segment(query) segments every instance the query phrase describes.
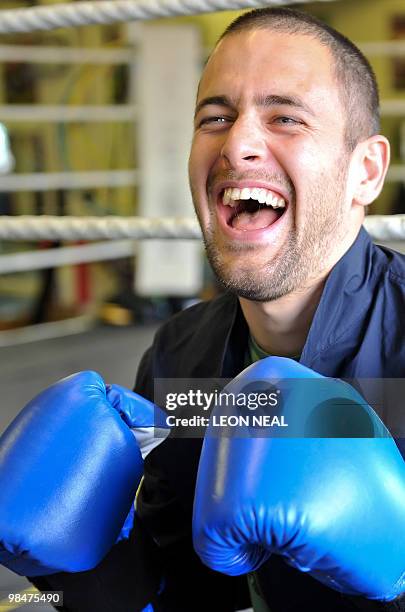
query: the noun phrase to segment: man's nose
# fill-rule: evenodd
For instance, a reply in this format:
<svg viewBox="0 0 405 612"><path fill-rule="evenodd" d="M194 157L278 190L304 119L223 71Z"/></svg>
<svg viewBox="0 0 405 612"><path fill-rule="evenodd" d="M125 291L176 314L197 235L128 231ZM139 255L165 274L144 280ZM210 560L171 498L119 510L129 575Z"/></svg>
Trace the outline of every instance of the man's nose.
<svg viewBox="0 0 405 612"><path fill-rule="evenodd" d="M247 117L243 119L238 118L227 133L226 138L221 150L221 155L227 166L233 169L243 169L253 167L256 163L264 161L268 152L266 139L263 126L253 120Z"/></svg>

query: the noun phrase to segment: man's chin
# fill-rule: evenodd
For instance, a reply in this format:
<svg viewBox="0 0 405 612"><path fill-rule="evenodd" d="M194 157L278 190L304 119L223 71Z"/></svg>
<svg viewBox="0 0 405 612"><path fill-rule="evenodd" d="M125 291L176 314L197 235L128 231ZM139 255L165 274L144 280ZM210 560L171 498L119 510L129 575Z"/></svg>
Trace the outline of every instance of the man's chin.
<svg viewBox="0 0 405 612"><path fill-rule="evenodd" d="M239 298L243 298L250 301L258 302L262 303L274 301L281 298L291 292L287 289L282 289L274 287L266 287L265 289L262 287L245 287L228 285L228 289L237 295Z"/></svg>
<svg viewBox="0 0 405 612"><path fill-rule="evenodd" d="M286 293L281 293L274 291L267 290L265 293L261 290L256 290L242 289L240 288L234 292L238 298L242 298L251 301L261 303L265 303L274 301L284 296Z"/></svg>
<svg viewBox="0 0 405 612"><path fill-rule="evenodd" d="M251 271L241 271L236 269L231 272L215 265L211 261L211 265L216 276L220 283L228 290L240 297L251 301L262 302L274 301L290 292L293 288L288 286L286 282L281 283L272 281L272 275L268 273L260 275Z"/></svg>
<svg viewBox="0 0 405 612"><path fill-rule="evenodd" d="M240 251L236 250L232 252L218 248L214 243L205 241L206 251L209 262L219 282L227 289L233 292L239 297L254 301L263 302L272 301L284 296L294 290L296 272L291 272L294 268L291 261L291 250L283 255L279 253L271 257L266 253L253 252L248 253L247 245Z"/></svg>

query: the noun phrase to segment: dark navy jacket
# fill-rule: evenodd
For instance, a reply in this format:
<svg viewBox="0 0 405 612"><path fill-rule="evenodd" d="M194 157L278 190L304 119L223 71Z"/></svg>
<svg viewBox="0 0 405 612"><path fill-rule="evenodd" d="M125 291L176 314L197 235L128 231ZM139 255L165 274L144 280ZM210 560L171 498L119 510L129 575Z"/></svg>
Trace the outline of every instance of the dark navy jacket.
<svg viewBox="0 0 405 612"><path fill-rule="evenodd" d="M405 256L373 244L363 228L351 248L335 266L328 277L299 362L324 375L342 378L405 378ZM145 463L145 478L138 497L137 510L142 523L156 545L155 563L162 565L166 581L164 593L159 600L163 610L172 612L206 610L224 612L237 610L237 598L243 596L238 605L248 607L248 602L243 602L244 583L240 579L224 577L203 567L192 550L191 529L193 494L201 441L194 439L168 439L150 454ZM153 400L153 378L185 378L234 377L244 368L248 330L236 297L228 293L210 302L198 304L174 317L158 331L152 346L141 361L135 388L137 392ZM266 596L272 612L356 610L353 601L325 587L310 577L290 568L276 555L266 565ZM397 407L405 413L405 399ZM402 415L396 421L405 419Z"/></svg>

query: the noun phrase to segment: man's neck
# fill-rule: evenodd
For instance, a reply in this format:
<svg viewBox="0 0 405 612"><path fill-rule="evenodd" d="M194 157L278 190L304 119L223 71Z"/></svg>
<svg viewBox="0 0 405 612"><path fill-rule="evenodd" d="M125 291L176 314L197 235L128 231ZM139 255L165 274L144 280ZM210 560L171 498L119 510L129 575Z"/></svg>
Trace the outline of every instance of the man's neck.
<svg viewBox="0 0 405 612"><path fill-rule="evenodd" d="M296 291L271 302L257 302L248 300L244 298L239 298L242 310L251 334L258 345L269 354L288 357L296 357L301 354L316 310L321 297L326 278L324 278L303 289Z"/></svg>

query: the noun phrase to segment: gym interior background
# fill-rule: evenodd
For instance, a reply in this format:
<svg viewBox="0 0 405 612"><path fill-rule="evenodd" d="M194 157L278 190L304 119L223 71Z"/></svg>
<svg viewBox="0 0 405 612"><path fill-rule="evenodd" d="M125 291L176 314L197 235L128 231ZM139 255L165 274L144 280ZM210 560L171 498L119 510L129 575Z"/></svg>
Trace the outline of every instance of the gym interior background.
<svg viewBox="0 0 405 612"><path fill-rule="evenodd" d="M238 12L233 11L196 16L141 22L0 35L0 215L149 216L193 216L185 172L188 146L191 135L194 90L201 68L216 39ZM95 260L73 265L53 265L53 253L65 247L80 249L84 241L0 241L0 377L3 401L0 411L0 433L31 397L56 379L83 369L96 369L109 381L131 387L140 357L148 345L158 324L177 310L220 291L205 262L199 242L176 241L118 242ZM382 103L382 132L391 140L393 152L392 165L383 193L371 209L372 214L405 214L405 9L403 0L337 0L299 4L299 8L309 11L356 41L371 61L379 81ZM25 589L28 583L0 567L0 591ZM56 0L1 1L1 9L58 4ZM35 253L49 251L48 266L34 267ZM25 269L16 271L16 254L25 254Z"/></svg>

